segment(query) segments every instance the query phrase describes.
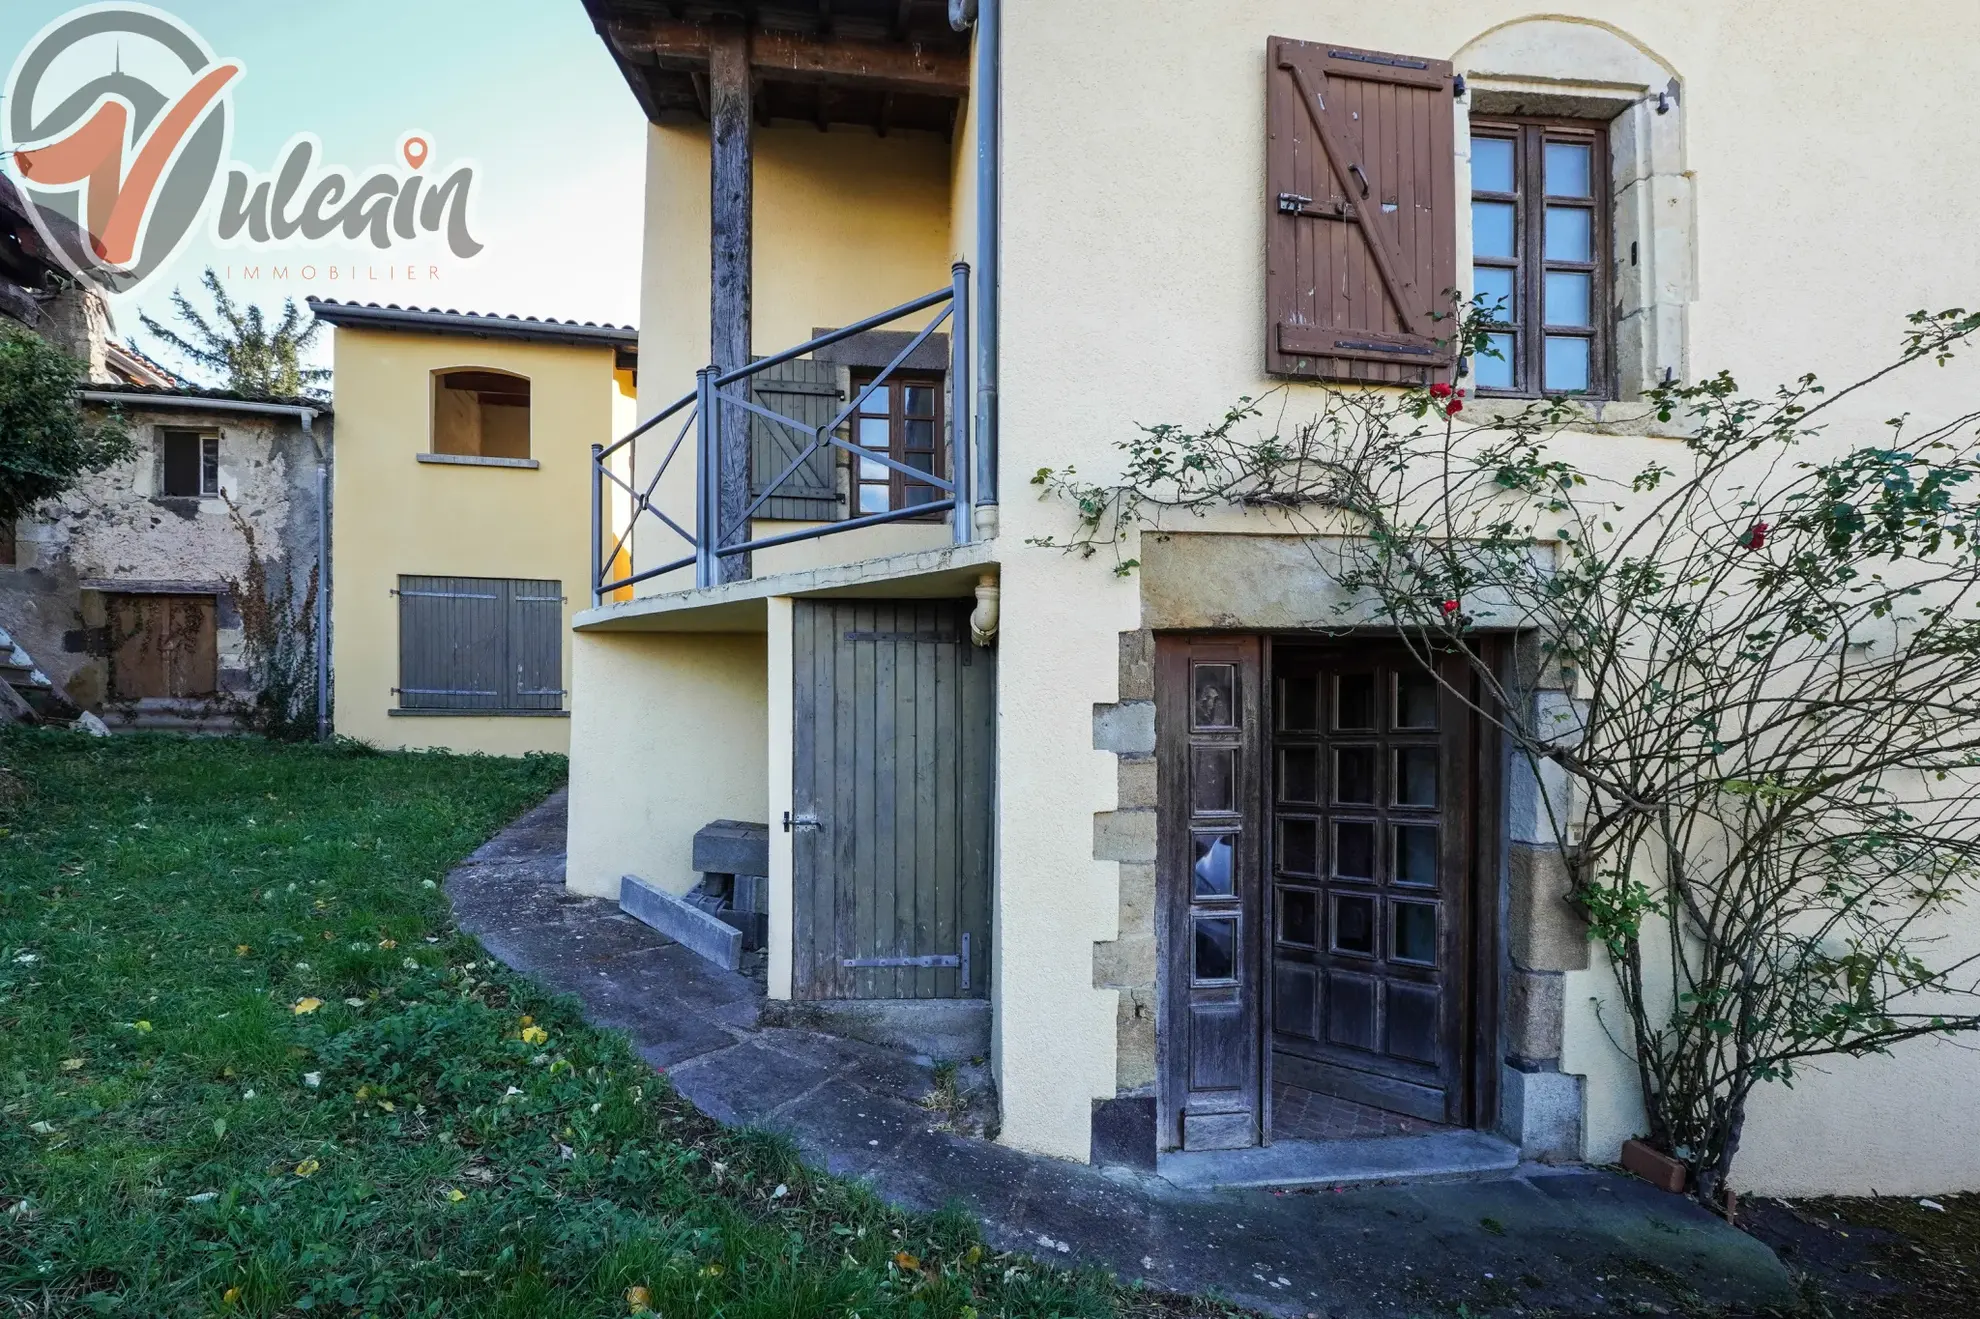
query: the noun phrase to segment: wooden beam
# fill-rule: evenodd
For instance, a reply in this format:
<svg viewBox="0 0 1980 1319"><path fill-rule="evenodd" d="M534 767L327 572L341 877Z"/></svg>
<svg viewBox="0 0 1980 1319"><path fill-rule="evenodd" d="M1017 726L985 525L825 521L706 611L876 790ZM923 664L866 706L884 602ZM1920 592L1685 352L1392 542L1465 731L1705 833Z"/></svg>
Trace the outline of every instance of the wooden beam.
<svg viewBox="0 0 1980 1319"><path fill-rule="evenodd" d="M857 89L913 93L952 99L965 98L969 88L969 62L966 54L931 50L923 46L843 37L829 38L782 30L759 30L749 35L749 65L759 76L776 81L812 82ZM657 63L663 69L690 70L707 67L717 27L713 24L675 21L656 16L637 20L616 20L606 24L608 41L623 60Z"/></svg>
<svg viewBox="0 0 1980 1319"><path fill-rule="evenodd" d="M749 29L739 24L711 28L708 65L711 135L711 363L724 372L748 365L752 355L753 252L753 127ZM750 414L739 406L721 406L717 469L717 521L729 543L747 538L741 524L750 500L749 481ZM718 581L746 580L752 572L747 554L719 559ZM747 397L747 384L731 387L740 396Z"/></svg>

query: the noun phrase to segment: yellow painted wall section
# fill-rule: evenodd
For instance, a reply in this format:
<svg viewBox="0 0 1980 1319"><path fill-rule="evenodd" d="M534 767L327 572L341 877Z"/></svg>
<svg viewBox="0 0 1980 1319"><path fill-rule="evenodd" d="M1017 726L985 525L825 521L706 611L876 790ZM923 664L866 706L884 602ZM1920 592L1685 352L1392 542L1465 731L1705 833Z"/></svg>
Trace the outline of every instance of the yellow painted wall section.
<svg viewBox="0 0 1980 1319"><path fill-rule="evenodd" d="M869 131L778 125L754 131L754 345L762 356L797 346L821 328L848 324L947 285L951 277L951 145L933 134L903 133L881 138ZM641 349L642 419L691 391L710 350L710 146L705 126L650 127ZM684 526L693 528L693 434L660 487L665 508ZM686 542L646 518L634 550L642 569L688 554ZM769 570L810 567L844 560L828 539L776 550ZM638 462L646 480L678 429L670 423L639 446ZM641 593L686 589L693 581L685 571L641 584ZM914 548L929 537L896 530ZM925 315L891 328L921 328ZM766 524L763 535L790 528L791 524Z"/></svg>
<svg viewBox="0 0 1980 1319"><path fill-rule="evenodd" d="M407 574L560 580L565 601L564 686L570 688L569 620L589 602L589 448L614 434L614 351L609 347L570 347L341 327L334 333L338 426L334 474L332 593L336 731L387 747L439 747L506 755L568 749L568 719L518 716L393 716L399 679L398 578ZM430 452L432 371L485 366L531 379L533 469L426 464L417 455Z"/></svg>
<svg viewBox="0 0 1980 1319"><path fill-rule="evenodd" d="M767 936L767 988L769 998L789 999L792 993L794 952L794 833L780 827L782 815L794 800L795 698L794 607L790 597L774 597L767 601L767 736L768 808L764 818L769 824L769 912Z"/></svg>
<svg viewBox="0 0 1980 1319"><path fill-rule="evenodd" d="M676 894L688 892L701 878L692 868L693 833L716 819L765 820L767 816L767 759L766 648L763 634L589 633L574 634L574 692L567 884L574 892L617 899L622 876L634 873Z"/></svg>
<svg viewBox="0 0 1980 1319"><path fill-rule="evenodd" d="M1091 1099L1113 1093L1114 1004L1091 986L1092 942L1113 937L1116 868L1091 862L1094 814L1114 805L1116 760L1091 749L1092 706L1116 699L1116 633L1138 625L1136 584L1025 541L1071 527L1064 505L1033 500L1024 480L1038 467L1074 464L1089 478L1119 470L1113 446L1139 423L1212 421L1236 398L1276 387L1263 373L1265 48L1274 34L1449 59L1495 27L1532 17L1516 0L1430 6L1282 0L1168 6L1157 24L1138 0L1009 0L1006 31L1002 606L997 1026L1004 1141L1074 1159L1087 1155ZM1688 354L1695 376L1727 367L1759 389L1811 369L1833 377L1884 358L1913 308L1974 304L1980 183L1958 167L1948 126L1964 123L1970 54L1980 40L1980 9L1963 0L1933 0L1889 9L1867 41L1860 7L1831 0L1789 6L1724 4L1721 0L1577 0L1554 7L1555 21L1607 29L1676 70L1695 237L1689 260ZM1867 1189L1874 1166L1878 1189L1980 1186L1980 1140L1971 1139L1980 1053L1927 1044L1869 1064L1843 1063L1761 1099L1739 1180L1755 1189ZM1611 986L1595 971L1570 976L1566 1069L1589 1076L1588 1156L1603 1159L1634 1129L1633 1092L1588 1003ZM1868 396L1835 420L1868 436L1894 411L1955 415L1954 377L1929 371L1909 376L1904 397ZM1577 461L1631 471L1660 441L1589 435ZM1844 195L1931 199L1899 208L1837 204ZM1312 405L1308 387L1287 396L1289 418ZM1907 1144L1893 1132L1929 1130L1949 1137ZM1091 60L1093 34L1105 34L1111 58Z"/></svg>

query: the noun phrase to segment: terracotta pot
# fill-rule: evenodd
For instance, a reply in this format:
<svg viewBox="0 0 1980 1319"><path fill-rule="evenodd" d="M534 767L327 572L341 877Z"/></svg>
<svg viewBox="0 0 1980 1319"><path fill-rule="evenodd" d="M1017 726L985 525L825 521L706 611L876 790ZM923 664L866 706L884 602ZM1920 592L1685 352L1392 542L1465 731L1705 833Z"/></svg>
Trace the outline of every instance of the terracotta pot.
<svg viewBox="0 0 1980 1319"><path fill-rule="evenodd" d="M1659 1152L1640 1140L1632 1139L1622 1144L1621 1161L1625 1169L1662 1190L1674 1194L1683 1193L1687 1183L1687 1169L1681 1161Z"/></svg>

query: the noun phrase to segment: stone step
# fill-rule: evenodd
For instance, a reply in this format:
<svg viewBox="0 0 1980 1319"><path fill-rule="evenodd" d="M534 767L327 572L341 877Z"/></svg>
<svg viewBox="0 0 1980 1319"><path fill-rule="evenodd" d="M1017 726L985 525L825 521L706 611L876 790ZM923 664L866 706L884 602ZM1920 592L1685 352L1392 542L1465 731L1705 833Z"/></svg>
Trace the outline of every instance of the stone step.
<svg viewBox="0 0 1980 1319"><path fill-rule="evenodd" d="M1322 1141L1288 1141L1246 1149L1163 1153L1157 1157L1156 1174L1180 1188L1195 1190L1253 1187L1313 1187L1411 1181L1483 1180L1513 1175L1521 1165L1518 1147L1484 1132L1459 1130L1408 1136Z"/></svg>

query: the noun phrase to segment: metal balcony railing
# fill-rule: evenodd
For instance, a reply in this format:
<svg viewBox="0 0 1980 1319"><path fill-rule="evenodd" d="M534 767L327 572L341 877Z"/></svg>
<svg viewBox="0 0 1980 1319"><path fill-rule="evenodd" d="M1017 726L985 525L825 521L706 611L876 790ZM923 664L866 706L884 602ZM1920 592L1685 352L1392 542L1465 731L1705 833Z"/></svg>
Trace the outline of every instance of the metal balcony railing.
<svg viewBox="0 0 1980 1319"><path fill-rule="evenodd" d="M609 446L592 445L592 601L595 608L608 594L693 566L697 590L718 585L721 561L752 551L887 523L949 514L955 545L969 544L974 534L970 487L973 468L967 263L955 264L952 285L733 371L708 366L697 373L697 387ZM950 325L949 478L939 477L854 442L840 432L875 391L884 387L924 343L945 324ZM818 426L769 410L753 400L750 380L764 371L934 307L940 312L825 425ZM821 449L844 450L857 462L877 463L941 497L882 512L855 516L787 533L750 539L746 535L757 512ZM810 439L780 474L759 481L756 494L737 516L724 522L721 507L721 444L749 446L749 418L760 418ZM655 495L691 431L695 434L695 509L692 531L662 509ZM644 569L619 571L621 556L628 559L643 518L649 518L686 545L686 555ZM678 416L683 420L643 487L639 484L638 441ZM605 525L608 491L616 485L630 502L624 528L607 551ZM625 476L614 470L614 457L624 453Z"/></svg>

